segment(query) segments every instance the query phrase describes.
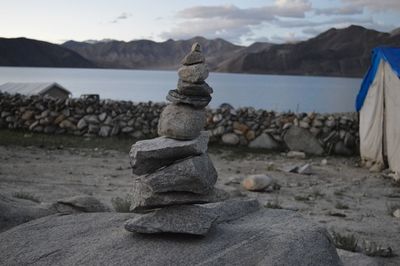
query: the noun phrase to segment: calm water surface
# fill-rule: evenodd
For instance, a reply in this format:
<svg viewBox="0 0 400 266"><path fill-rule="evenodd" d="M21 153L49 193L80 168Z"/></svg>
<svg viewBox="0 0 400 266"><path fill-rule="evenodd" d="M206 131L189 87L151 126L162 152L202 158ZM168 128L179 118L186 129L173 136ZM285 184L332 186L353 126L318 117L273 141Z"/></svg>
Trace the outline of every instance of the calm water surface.
<svg viewBox="0 0 400 266"><path fill-rule="evenodd" d="M354 111L354 103L361 81L355 78L342 78L318 77L239 74L211 73L207 81L214 91L211 107L216 107L225 102L237 107L250 106L269 110L307 112L313 111L320 112L347 112ZM130 100L135 102L146 101L164 101L168 90L175 89L178 77L176 72L170 71L124 70L100 69L41 68L9 67L0 67L0 84L7 82L57 82L71 91L74 97L78 97L82 94L93 93L100 94L100 98L107 98L119 100Z"/></svg>

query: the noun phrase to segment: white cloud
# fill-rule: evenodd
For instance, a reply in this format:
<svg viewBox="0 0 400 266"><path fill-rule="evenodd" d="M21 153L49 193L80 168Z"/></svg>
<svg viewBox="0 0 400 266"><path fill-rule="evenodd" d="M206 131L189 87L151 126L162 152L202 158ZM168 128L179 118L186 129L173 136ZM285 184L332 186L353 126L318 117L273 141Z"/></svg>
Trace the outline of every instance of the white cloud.
<svg viewBox="0 0 400 266"><path fill-rule="evenodd" d="M305 36L296 36L298 35L294 32L290 32L284 35L273 35L271 38L272 42L277 43L296 43L302 41L306 39Z"/></svg>
<svg viewBox="0 0 400 266"><path fill-rule="evenodd" d="M163 39L173 38L174 39L186 39L196 36L203 36L207 38L223 38L238 43L248 42L258 36L260 32L267 28L272 29L271 33L267 36L270 40L282 42L303 40L305 38L301 36L313 36L323 31L333 27L345 27L354 24L382 31L388 31L396 27L383 23L379 23L374 20L374 14L369 14L365 12L366 9L375 11L392 10L400 10L400 0L340 0L341 4L336 7L322 8L313 8L312 3L315 0L275 0L273 4L258 7L242 8L231 4L227 5L203 6L195 6L181 10L175 14L176 24L170 30L162 32L159 36ZM297 34L278 37L280 30L293 28ZM326 19L321 21L322 17ZM318 15L318 19L314 18Z"/></svg>
<svg viewBox="0 0 400 266"><path fill-rule="evenodd" d="M309 0L277 0L274 5L251 8L240 8L234 5L208 6L197 6L181 10L175 16L183 21L179 23L170 31L161 33L160 37L165 38L184 39L199 35L211 38L217 38L219 37L229 39L232 41L240 41L241 38L252 34L252 28L274 21L280 17L291 18L304 18L306 12L310 11L312 7Z"/></svg>
<svg viewBox="0 0 400 266"><path fill-rule="evenodd" d="M342 7L326 8L320 8L314 9L315 14L318 15L349 15L362 14L363 12L363 7L352 5L347 5Z"/></svg>
<svg viewBox="0 0 400 266"><path fill-rule="evenodd" d="M344 17L336 17L338 18L329 19L324 21L320 21L304 20L306 19L300 20L278 20L274 21L274 24L282 28L292 28L313 27L326 25L330 25L332 27L336 26L334 25L345 24L349 24L347 25L356 24L358 25L363 24L373 24L374 22L373 18L371 17L362 18Z"/></svg>
<svg viewBox="0 0 400 266"><path fill-rule="evenodd" d="M395 11L400 12L400 1L398 0L342 0L342 2L356 6L365 7L371 10L376 11Z"/></svg>

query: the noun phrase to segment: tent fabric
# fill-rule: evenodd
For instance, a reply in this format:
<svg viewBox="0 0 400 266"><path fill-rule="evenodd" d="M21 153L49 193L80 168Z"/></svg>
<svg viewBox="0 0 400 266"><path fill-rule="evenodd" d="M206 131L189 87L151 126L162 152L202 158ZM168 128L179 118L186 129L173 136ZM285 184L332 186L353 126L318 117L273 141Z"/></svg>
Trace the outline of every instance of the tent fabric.
<svg viewBox="0 0 400 266"><path fill-rule="evenodd" d="M360 113L359 125L360 147L360 152L363 162L368 162L371 164L378 164L378 166L384 166L383 153L383 145L382 141L383 135L384 111L384 107L383 103L384 97L384 61L382 60L378 65L375 77L367 93L363 107Z"/></svg>
<svg viewBox="0 0 400 266"><path fill-rule="evenodd" d="M400 76L400 48L382 47L378 47L373 49L372 56L372 63L366 74L364 78L359 92L357 96L356 103L356 109L359 113L364 103L364 102L372 83L374 81L381 59L389 63L392 69L399 78Z"/></svg>
<svg viewBox="0 0 400 266"><path fill-rule="evenodd" d="M6 92L10 94L16 94L18 93L24 95L38 95L46 93L49 90L54 87L56 87L64 91L68 94L72 93L66 89L62 86L55 82L49 83L18 83L10 82L2 85L0 85L0 91L2 92Z"/></svg>
<svg viewBox="0 0 400 266"><path fill-rule="evenodd" d="M400 173L400 80L398 74L399 73L395 73L389 64L385 62L384 67L384 80L385 114L385 124L384 128L385 140L386 144L384 145L387 155L388 163L391 170Z"/></svg>

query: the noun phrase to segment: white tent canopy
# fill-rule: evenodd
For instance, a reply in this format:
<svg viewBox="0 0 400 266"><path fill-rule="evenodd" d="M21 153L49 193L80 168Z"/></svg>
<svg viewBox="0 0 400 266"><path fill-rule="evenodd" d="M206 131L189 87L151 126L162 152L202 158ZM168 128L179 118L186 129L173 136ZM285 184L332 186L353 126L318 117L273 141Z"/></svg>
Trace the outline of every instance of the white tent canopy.
<svg viewBox="0 0 400 266"><path fill-rule="evenodd" d="M380 170L384 168L386 160L389 168L399 175L400 171L400 81L399 77L400 71L400 49L396 48L376 48L374 51L372 64L365 77L357 98L356 108L360 113L360 124L359 128L360 138L360 153L364 164L372 170Z"/></svg>

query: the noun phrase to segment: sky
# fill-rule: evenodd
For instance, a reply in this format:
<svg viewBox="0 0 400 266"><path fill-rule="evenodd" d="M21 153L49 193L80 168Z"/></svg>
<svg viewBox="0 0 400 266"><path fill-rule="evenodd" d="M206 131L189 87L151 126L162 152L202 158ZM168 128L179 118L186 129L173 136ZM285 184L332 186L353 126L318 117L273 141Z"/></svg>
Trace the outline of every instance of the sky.
<svg viewBox="0 0 400 266"><path fill-rule="evenodd" d="M207 0L203 1L183 0L32 0L0 0L0 37L12 38L17 37L24 37L58 43L62 43L68 40L84 41L91 40L113 39L127 41L142 39L148 39L156 41L187 39L197 36L203 36L207 38L222 38L236 44L247 45L259 41L278 43L293 42L308 39L332 27L343 28L353 24L359 25L372 29L388 32L400 26L400 0L253 0L229 1Z"/></svg>

